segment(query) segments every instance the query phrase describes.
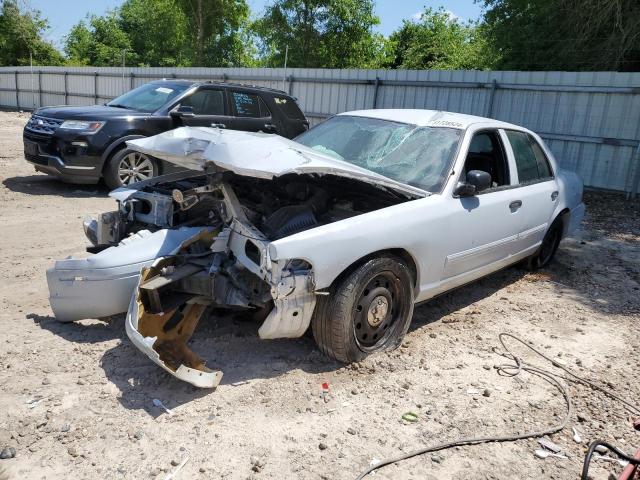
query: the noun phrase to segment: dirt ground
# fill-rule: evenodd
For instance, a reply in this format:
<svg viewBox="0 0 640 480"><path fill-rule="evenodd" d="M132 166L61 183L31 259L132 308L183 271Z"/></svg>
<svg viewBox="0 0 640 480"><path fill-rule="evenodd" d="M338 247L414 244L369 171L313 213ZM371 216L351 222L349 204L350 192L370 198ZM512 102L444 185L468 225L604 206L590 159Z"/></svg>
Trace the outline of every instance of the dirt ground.
<svg viewBox="0 0 640 480"><path fill-rule="evenodd" d="M588 215L579 238L566 240L551 268L532 275L515 266L418 307L404 346L347 368L320 355L310 336L295 340L261 341L257 336L258 325L229 318L214 318L199 327L192 344L211 367L225 371L223 381L217 391L198 390L167 375L134 347L125 335L123 319L60 324L51 316L44 270L56 259L83 254L86 245L81 224L83 216L109 210L114 206L103 186L68 186L35 171L23 160L21 131L28 114L0 113L0 447L15 447L15 458L0 460L10 479L105 478L163 478L188 456L188 461L176 478L273 479L354 479L369 463L421 447L468 436L489 436L536 430L558 423L565 409L561 394L542 380L525 372L516 378L500 377L493 367L506 361L494 353L500 331L516 334L558 361L636 403L640 403L640 204L615 195L587 194ZM640 447L640 433L633 430L621 403L574 383L569 388L574 403L570 424L579 427L584 441L574 443L570 427L550 437L568 458L535 458L536 440L460 447L418 457L380 469L372 478L393 479L578 479L588 440L604 439L631 453ZM605 479L622 468L597 460L592 470L595 479ZM543 368L553 369L514 344L514 350ZM419 415L416 424L400 420L409 410ZM170 416L152 404L158 398L174 412ZM321 383L330 383L328 403L321 398Z"/></svg>

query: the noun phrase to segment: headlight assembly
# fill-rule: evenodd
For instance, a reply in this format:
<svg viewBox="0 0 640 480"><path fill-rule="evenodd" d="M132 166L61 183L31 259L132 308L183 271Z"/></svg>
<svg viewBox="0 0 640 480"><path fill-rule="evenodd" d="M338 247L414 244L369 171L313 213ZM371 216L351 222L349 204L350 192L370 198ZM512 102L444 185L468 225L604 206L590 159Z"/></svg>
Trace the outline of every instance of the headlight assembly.
<svg viewBox="0 0 640 480"><path fill-rule="evenodd" d="M92 121L70 120L66 120L61 124L59 128L62 129L71 130L91 134L95 133L101 129L105 122L101 121Z"/></svg>

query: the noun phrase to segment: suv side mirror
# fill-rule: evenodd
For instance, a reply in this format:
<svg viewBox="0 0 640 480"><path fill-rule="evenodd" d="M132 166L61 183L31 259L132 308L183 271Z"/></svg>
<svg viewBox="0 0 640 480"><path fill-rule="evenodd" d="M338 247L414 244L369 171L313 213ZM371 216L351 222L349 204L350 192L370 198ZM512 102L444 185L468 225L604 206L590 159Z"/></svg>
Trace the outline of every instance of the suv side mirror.
<svg viewBox="0 0 640 480"><path fill-rule="evenodd" d="M178 118L194 117L195 115L194 111L192 106L191 106L182 105L175 109L170 112L171 117Z"/></svg>
<svg viewBox="0 0 640 480"><path fill-rule="evenodd" d="M477 170L472 170L466 173L466 182L459 182L454 191L454 195L464 197L472 196L490 187L492 182L491 175L485 171Z"/></svg>

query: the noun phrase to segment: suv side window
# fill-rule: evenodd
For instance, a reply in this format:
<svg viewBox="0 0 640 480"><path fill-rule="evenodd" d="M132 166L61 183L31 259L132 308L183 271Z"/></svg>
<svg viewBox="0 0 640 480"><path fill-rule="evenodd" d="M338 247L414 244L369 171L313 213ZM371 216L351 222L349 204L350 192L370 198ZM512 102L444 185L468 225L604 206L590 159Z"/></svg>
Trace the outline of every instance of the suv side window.
<svg viewBox="0 0 640 480"><path fill-rule="evenodd" d="M261 118L259 97L255 94L245 93L246 92L231 91L232 106L234 110L235 116L240 117Z"/></svg>
<svg viewBox="0 0 640 480"><path fill-rule="evenodd" d="M203 89L197 91L190 96L182 100L181 105L184 106L192 106L195 115L225 115L224 98L224 93L222 90L208 89Z"/></svg>
<svg viewBox="0 0 640 480"><path fill-rule="evenodd" d="M540 181L552 177L552 173L551 168L544 152L535 139L530 135L524 132L512 131L507 130L506 133L513 151L517 168L519 182L520 184Z"/></svg>

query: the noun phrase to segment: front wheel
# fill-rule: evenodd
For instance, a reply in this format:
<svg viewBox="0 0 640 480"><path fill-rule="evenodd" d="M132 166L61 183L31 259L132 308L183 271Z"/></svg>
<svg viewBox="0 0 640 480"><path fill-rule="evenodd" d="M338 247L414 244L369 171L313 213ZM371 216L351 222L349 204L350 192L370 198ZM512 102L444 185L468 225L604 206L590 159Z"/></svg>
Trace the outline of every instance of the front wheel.
<svg viewBox="0 0 640 480"><path fill-rule="evenodd" d="M109 161L104 172L104 178L105 182L110 189L113 189L148 179L158 175L159 170L157 161L151 157L136 151L126 148L124 148L113 155Z"/></svg>
<svg viewBox="0 0 640 480"><path fill-rule="evenodd" d="M339 281L332 287L330 295L319 297L312 321L312 331L317 344L323 353L341 362L348 363L360 361L367 355L376 351L395 348L399 346L409 326L413 313L413 282L409 268L403 260L394 256L385 256L368 260Z"/></svg>
<svg viewBox="0 0 640 480"><path fill-rule="evenodd" d="M531 256L527 260L527 269L531 271L535 271L548 265L553 259L557 251L562 238L563 226L563 221L561 217L558 217L551 225L547 231L538 250Z"/></svg>

